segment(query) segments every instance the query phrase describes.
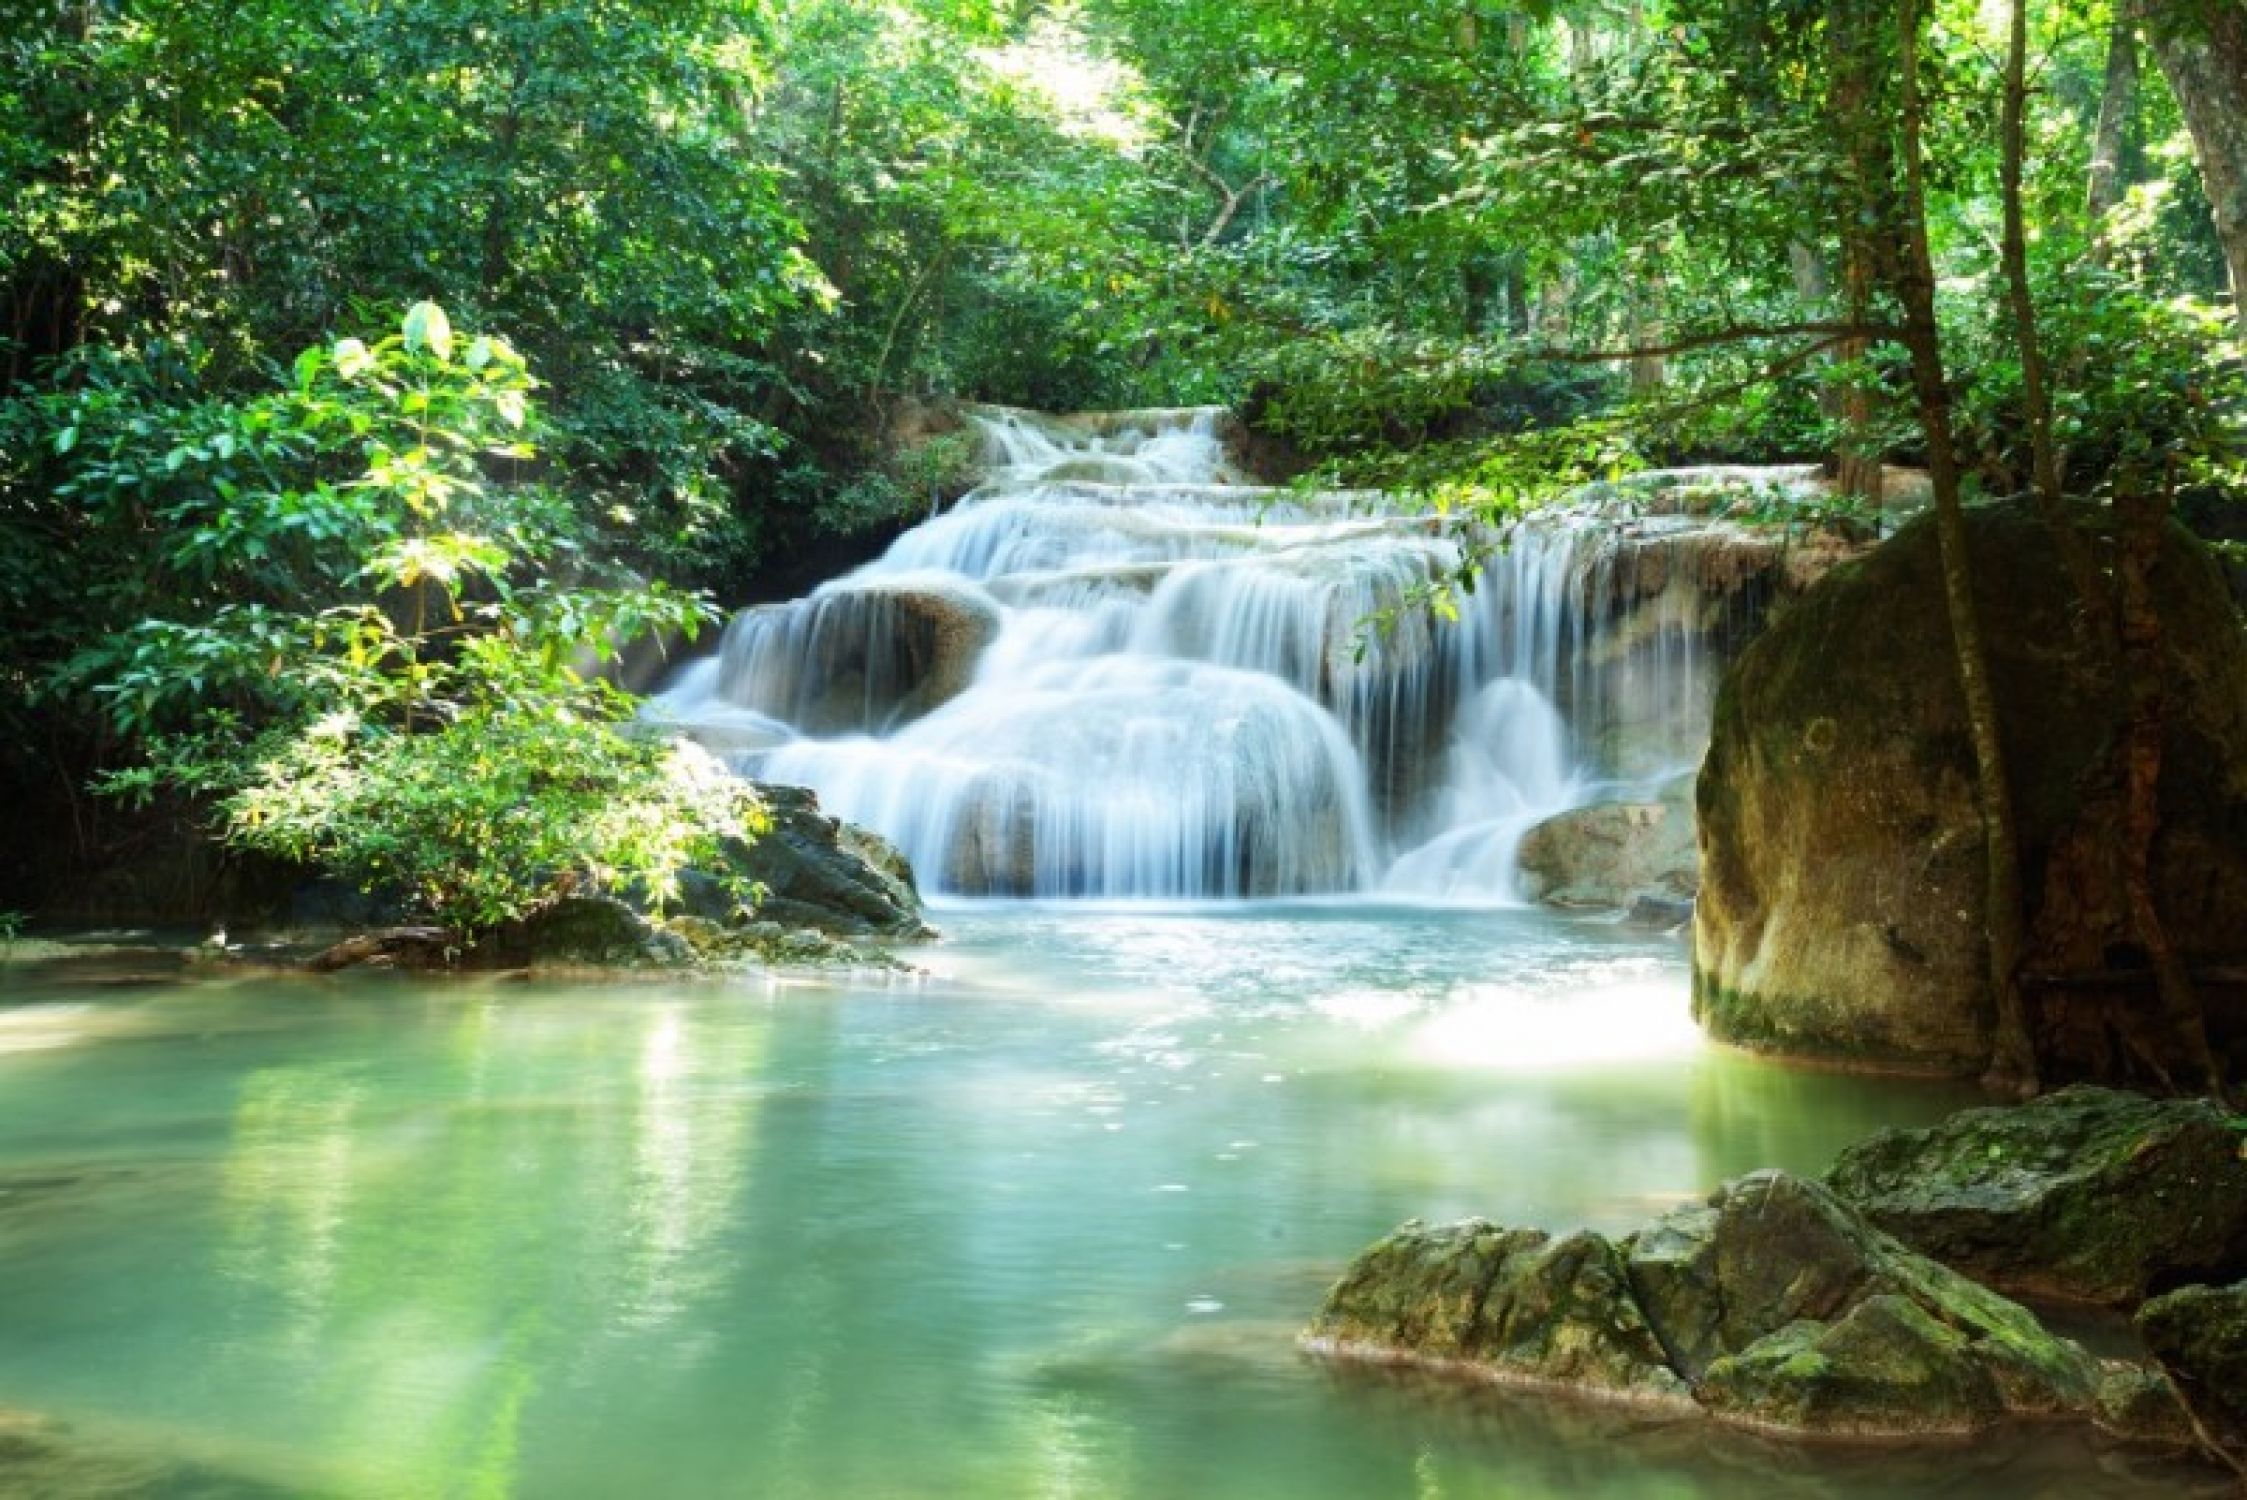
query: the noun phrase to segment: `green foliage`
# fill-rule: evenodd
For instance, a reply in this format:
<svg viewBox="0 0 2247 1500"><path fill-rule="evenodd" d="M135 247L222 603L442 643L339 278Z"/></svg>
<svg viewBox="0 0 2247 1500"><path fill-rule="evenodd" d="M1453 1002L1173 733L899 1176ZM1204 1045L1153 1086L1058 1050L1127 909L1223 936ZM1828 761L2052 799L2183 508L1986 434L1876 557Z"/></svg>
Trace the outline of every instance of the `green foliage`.
<svg viewBox="0 0 2247 1500"><path fill-rule="evenodd" d="M510 695L485 689L461 704L435 729L415 734L342 712L276 737L251 755L247 779L222 802L227 839L236 845L322 868L366 890L387 893L463 931L482 931L523 916L573 889L632 889L660 903L676 895L678 874L692 864L717 864L724 840L750 837L761 828L761 812L743 782L680 749L627 732L628 702L596 686L565 686L539 675Z"/></svg>
<svg viewBox="0 0 2247 1500"><path fill-rule="evenodd" d="M635 581L605 588L562 577L591 572L571 512L536 475L534 382L522 357L499 337L456 334L439 306L417 302L384 339L347 338L305 352L285 389L239 402L196 397L167 406L142 383L120 377L47 399L65 420L54 442L53 490L97 541L133 529L156 538L157 570L117 587L122 613L50 672L47 693L98 701L116 735L144 754L103 781L112 794L145 799L174 789L215 801L229 843L317 865L470 933L519 917L568 889L632 883L661 895L686 863L751 830L756 808L737 782L694 775L673 753L628 734L631 701L578 671L654 630L694 634L709 616L704 600Z"/></svg>

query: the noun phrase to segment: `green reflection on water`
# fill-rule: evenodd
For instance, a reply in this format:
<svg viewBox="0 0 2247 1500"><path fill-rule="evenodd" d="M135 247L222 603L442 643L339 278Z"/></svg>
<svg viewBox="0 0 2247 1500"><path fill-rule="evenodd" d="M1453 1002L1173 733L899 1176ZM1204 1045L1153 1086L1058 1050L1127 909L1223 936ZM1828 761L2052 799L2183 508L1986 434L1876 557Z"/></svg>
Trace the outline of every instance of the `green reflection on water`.
<svg viewBox="0 0 2247 1500"><path fill-rule="evenodd" d="M0 1031L43 1043L0 1053L0 1403L71 1421L71 1444L142 1476L115 1493L545 1496L1645 1496L2166 1493L2175 1476L2102 1471L2091 1490L2052 1488L2094 1457L2049 1435L1916 1466L1780 1455L1678 1424L1320 1366L1297 1355L1291 1337L1347 1254L1408 1215L1620 1228L1756 1165L1812 1169L1876 1124L1933 1118L1957 1091L1779 1070L1701 1047L1678 1024L1684 988L1678 951L1597 927L1465 914L1273 912L1223 917L1030 912L961 914L925 988L225 985L130 995L24 994ZM67 1471L0 1445L0 1494Z"/></svg>

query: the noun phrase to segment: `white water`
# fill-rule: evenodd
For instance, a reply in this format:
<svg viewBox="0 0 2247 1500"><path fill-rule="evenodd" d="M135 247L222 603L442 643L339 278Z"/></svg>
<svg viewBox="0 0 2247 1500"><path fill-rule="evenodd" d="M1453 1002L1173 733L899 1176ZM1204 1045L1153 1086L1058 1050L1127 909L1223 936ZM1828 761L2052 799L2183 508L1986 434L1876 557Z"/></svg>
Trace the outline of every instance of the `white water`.
<svg viewBox="0 0 2247 1500"><path fill-rule="evenodd" d="M690 666L655 706L757 779L813 787L829 811L889 836L935 894L1188 900L1375 892L1419 899L1512 900L1516 847L1530 826L1613 787L1594 720L1640 694L1668 702L1702 670L1691 612L1655 623L1655 649L1608 668L1595 659L1596 613L1609 591L1598 534L1583 518L1516 527L1468 597L1450 588L1468 540L1456 526L1362 493L1296 494L1236 483L1209 410L1071 426L1012 412L980 415L995 477L972 496L902 536L884 557L792 604L746 611L731 625L719 659ZM1698 726L1686 727L1674 759L1698 757Z"/></svg>

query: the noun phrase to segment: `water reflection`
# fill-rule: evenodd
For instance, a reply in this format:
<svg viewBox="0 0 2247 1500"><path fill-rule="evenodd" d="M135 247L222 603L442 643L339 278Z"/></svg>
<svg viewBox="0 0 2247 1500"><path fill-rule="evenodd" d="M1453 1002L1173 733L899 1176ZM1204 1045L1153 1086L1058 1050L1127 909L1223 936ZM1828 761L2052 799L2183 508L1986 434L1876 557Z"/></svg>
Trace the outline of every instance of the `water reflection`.
<svg viewBox="0 0 2247 1500"><path fill-rule="evenodd" d="M1970 1465L1903 1470L1739 1448L1708 1433L1452 1387L1402 1387L1304 1361L1291 1337L1349 1253L1409 1215L1623 1228L1750 1166L1814 1168L1874 1124L1932 1117L1954 1094L1891 1082L1782 1072L1707 1049L1675 1029L1685 1000L1678 950L1612 929L1509 914L1289 911L1110 916L1032 911L952 913L943 977L920 989L323 987L177 991L130 1002L44 996L99 1012L76 1046L0 1054L0 1403L66 1417L85 1438L279 1489L346 1496L1178 1496L1732 1496L2057 1495L2070 1464L2098 1469L2096 1496L2160 1495L2170 1483L2048 1434L1976 1450Z"/></svg>

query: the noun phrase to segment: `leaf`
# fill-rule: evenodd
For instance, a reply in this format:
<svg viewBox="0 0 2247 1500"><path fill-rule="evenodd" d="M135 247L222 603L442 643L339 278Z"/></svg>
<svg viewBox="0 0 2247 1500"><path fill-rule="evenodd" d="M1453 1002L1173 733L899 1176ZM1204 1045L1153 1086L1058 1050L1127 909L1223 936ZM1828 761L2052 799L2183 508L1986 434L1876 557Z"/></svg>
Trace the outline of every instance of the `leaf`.
<svg viewBox="0 0 2247 1500"><path fill-rule="evenodd" d="M402 332L407 349L414 352L431 352L441 359L450 359L453 346L453 335L447 316L436 303L427 300L415 303L405 315Z"/></svg>
<svg viewBox="0 0 2247 1500"><path fill-rule="evenodd" d="M76 445L79 435L79 429L74 425L65 427L58 432L54 440L54 451L59 455L69 454Z"/></svg>
<svg viewBox="0 0 2247 1500"><path fill-rule="evenodd" d="M333 354L338 373L347 379L354 378L373 365L373 356L364 342L356 338L345 338L334 346Z"/></svg>

